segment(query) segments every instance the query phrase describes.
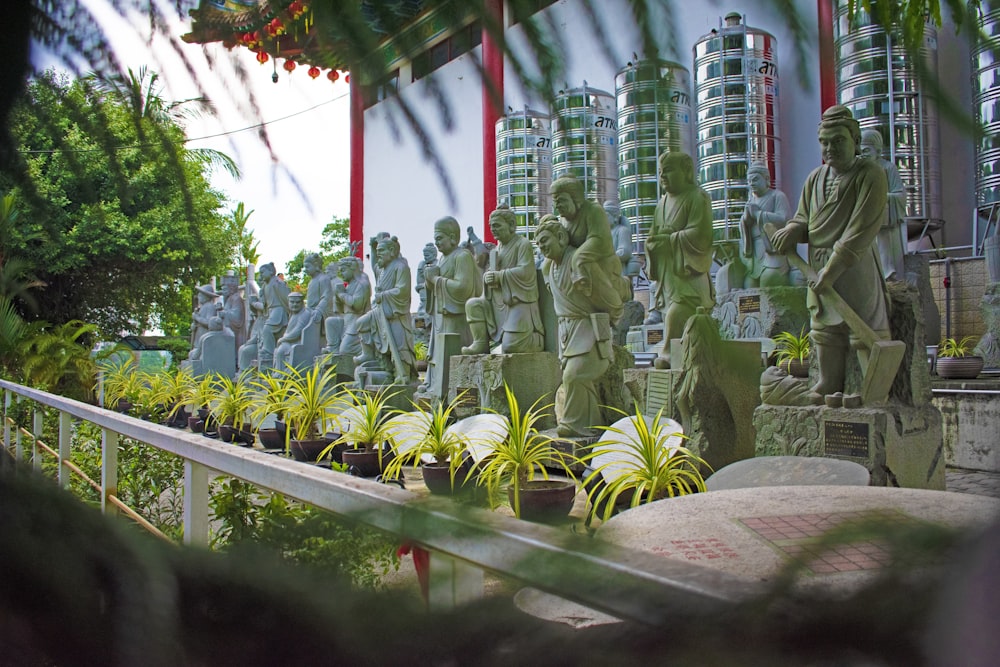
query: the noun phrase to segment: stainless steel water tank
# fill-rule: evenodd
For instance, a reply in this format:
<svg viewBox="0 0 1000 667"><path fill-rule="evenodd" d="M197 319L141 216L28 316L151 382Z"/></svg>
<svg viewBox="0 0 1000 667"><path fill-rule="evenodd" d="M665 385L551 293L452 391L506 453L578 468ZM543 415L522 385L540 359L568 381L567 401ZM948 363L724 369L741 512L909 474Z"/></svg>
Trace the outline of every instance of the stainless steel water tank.
<svg viewBox="0 0 1000 667"><path fill-rule="evenodd" d="M747 26L739 13L731 13L721 20L719 28L700 38L694 46L697 149L698 181L712 199L713 215L717 236L727 239L738 236L738 222L748 197L747 168L752 163L766 163L771 173L772 186L780 190L781 182L778 95L777 44L774 36L765 31Z"/></svg>
<svg viewBox="0 0 1000 667"><path fill-rule="evenodd" d="M584 183L585 197L589 200L603 201L618 198L617 135L617 117L614 97L607 92L592 88L585 83L583 87L559 93L554 100L551 118L552 158L552 179L568 174L574 175Z"/></svg>
<svg viewBox="0 0 1000 667"><path fill-rule="evenodd" d="M615 81L618 115L618 196L621 212L630 222L637 253L642 251L659 197L658 156L666 151L679 151L692 154L693 134L690 80L690 71L681 64L660 60L644 60L629 64L617 73Z"/></svg>
<svg viewBox="0 0 1000 667"><path fill-rule="evenodd" d="M938 116L935 104L921 89L916 72L902 46L888 33L873 23L870 16L859 8L852 26L849 22L847 1L837 0L834 29L837 100L850 109L862 127L881 131L887 153L884 157L896 165L907 192L907 219L939 221L941 217L941 191ZM936 71L937 32L929 22L924 26L924 40L921 52L932 72Z"/></svg>
<svg viewBox="0 0 1000 667"><path fill-rule="evenodd" d="M540 217L553 211L549 191L551 181L551 143L549 118L546 114L526 108L522 111L511 112L498 120L495 127L496 140L497 190L497 201L507 203L517 218L518 232L530 239Z"/></svg>
<svg viewBox="0 0 1000 667"><path fill-rule="evenodd" d="M980 8L977 23L980 33L984 38L973 45L972 52L973 107L977 122L981 125L983 133L976 145L976 203L978 211L975 242L981 246L983 236L987 233L994 233L1000 222L1000 62L993 52L1000 47L1000 6Z"/></svg>

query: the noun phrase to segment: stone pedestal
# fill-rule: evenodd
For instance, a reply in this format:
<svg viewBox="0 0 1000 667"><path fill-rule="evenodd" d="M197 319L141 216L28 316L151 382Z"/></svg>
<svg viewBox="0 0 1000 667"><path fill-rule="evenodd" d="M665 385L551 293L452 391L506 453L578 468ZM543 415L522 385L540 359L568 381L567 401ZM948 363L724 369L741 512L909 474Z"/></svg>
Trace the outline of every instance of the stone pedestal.
<svg viewBox="0 0 1000 667"><path fill-rule="evenodd" d="M980 304L980 311L987 330L979 341L974 351L976 355L983 357L985 368L1000 368L1000 283L994 282L987 287Z"/></svg>
<svg viewBox="0 0 1000 667"><path fill-rule="evenodd" d="M539 407L554 403L556 390L561 382L561 369L557 354L549 352L487 355L460 355L451 357L448 400L454 403L459 395L465 393L454 409L458 419L482 413L485 408L509 417L509 411L503 383L511 387L522 410L527 409L540 399ZM538 425L541 429L555 426L554 417L550 407L547 417Z"/></svg>
<svg viewBox="0 0 1000 667"><path fill-rule="evenodd" d="M802 329L809 330L809 314L806 307L806 287L770 287L768 288L738 289L719 296L717 305L713 311L713 316L720 324L720 331L724 338L739 339L773 338L776 334L786 331L798 334Z"/></svg>
<svg viewBox="0 0 1000 667"><path fill-rule="evenodd" d="M941 490L945 488L945 462L942 445L942 420L940 412L931 405L912 407L895 405L854 409L818 407L797 407L762 405L755 410L753 420L756 431L756 456L822 456L858 462L866 467L871 475L871 485Z"/></svg>
<svg viewBox="0 0 1000 667"><path fill-rule="evenodd" d="M626 348L633 353L650 353L658 351L662 347L664 332L664 327L661 323L657 325L644 325L634 326L630 328L626 335Z"/></svg>
<svg viewBox="0 0 1000 667"><path fill-rule="evenodd" d="M553 438L552 446L556 451L567 454L573 457L580 458L589 453L592 446L598 441L599 437L568 437L558 436L554 429L543 432L546 435ZM575 462L577 463L567 463L569 468L579 476L586 468L586 464ZM566 473L556 466L550 469L552 472L565 474Z"/></svg>

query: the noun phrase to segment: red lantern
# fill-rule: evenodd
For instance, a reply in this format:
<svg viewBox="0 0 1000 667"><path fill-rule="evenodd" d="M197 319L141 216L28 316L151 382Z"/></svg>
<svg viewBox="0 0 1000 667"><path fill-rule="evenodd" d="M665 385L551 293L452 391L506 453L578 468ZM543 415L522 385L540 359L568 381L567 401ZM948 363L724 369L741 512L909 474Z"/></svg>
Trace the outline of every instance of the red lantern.
<svg viewBox="0 0 1000 667"><path fill-rule="evenodd" d="M350 83L350 73L346 74L344 78L345 82L346 83Z"/></svg>
<svg viewBox="0 0 1000 667"><path fill-rule="evenodd" d="M336 82L339 78L339 72L335 69L333 69L328 72L327 77L331 82Z"/></svg>
<svg viewBox="0 0 1000 667"><path fill-rule="evenodd" d="M295 70L296 66L296 62L292 60L286 60L283 65L283 68L285 71L290 73Z"/></svg>
<svg viewBox="0 0 1000 667"><path fill-rule="evenodd" d="M309 68L307 73L312 79L316 79L320 74L321 72L319 68L315 66Z"/></svg>
<svg viewBox="0 0 1000 667"><path fill-rule="evenodd" d="M258 52L256 56L257 61L261 64L268 62L269 58L268 54L264 52Z"/></svg>

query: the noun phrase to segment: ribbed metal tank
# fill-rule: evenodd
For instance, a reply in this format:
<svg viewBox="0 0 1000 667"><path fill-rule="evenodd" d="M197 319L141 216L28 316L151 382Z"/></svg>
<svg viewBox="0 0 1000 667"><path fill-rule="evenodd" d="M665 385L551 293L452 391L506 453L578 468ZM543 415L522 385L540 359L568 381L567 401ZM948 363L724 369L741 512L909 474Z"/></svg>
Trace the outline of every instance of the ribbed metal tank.
<svg viewBox="0 0 1000 667"><path fill-rule="evenodd" d="M629 64L617 73L615 81L618 115L618 196L621 212L630 221L636 252L642 251L659 197L658 156L666 151L680 151L692 155L693 141L693 116L691 104L691 79L689 69L675 62L659 60L644 60Z"/></svg>
<svg viewBox="0 0 1000 667"><path fill-rule="evenodd" d="M601 202L611 199L616 200L618 195L617 136L617 117L614 97L607 92L590 87L585 83L583 87L559 93L554 100L551 118L552 158L552 179L571 173L584 183L586 199Z"/></svg>
<svg viewBox="0 0 1000 667"><path fill-rule="evenodd" d="M849 24L847 1L838 0L834 27L837 98L840 103L850 108L862 127L880 130L886 153L882 156L896 165L907 192L906 215L907 219L939 221L941 217L940 148L937 110L932 100L922 92L917 75L902 47L891 35L872 23L870 16L859 8L853 25ZM936 71L937 45L937 32L930 23L925 23L922 52L931 71Z"/></svg>
<svg viewBox="0 0 1000 667"><path fill-rule="evenodd" d="M549 115L526 108L522 111L509 113L497 121L495 128L496 139L497 191L497 202L506 202L517 218L518 232L530 239L541 216L552 211L549 189L551 182L551 145Z"/></svg>
<svg viewBox="0 0 1000 667"><path fill-rule="evenodd" d="M984 39L973 45L972 52L973 106L977 121L981 124L984 134L976 146L976 200L980 221L976 236L997 231L999 211L993 210L995 203L1000 209L1000 62L992 51L1000 47L1000 6L993 8L982 9L978 17L978 28ZM992 219L993 227L987 231L986 223Z"/></svg>
<svg viewBox="0 0 1000 667"><path fill-rule="evenodd" d="M773 35L765 31L747 26L739 13L731 13L721 20L719 28L700 38L694 45L695 87L697 118L697 167L699 183L712 198L714 226L718 237L729 239L738 236L738 222L748 197L747 168L752 163L766 163L771 173L772 187L781 188L781 175L778 104L777 42Z"/></svg>

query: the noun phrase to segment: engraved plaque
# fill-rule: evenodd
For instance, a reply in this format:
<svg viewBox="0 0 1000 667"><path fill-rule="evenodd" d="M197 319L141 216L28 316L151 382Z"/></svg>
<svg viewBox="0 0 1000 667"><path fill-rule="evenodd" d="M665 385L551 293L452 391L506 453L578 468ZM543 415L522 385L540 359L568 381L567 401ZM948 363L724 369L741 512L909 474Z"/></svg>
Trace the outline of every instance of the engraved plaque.
<svg viewBox="0 0 1000 667"><path fill-rule="evenodd" d="M646 415L653 418L662 407L664 416L669 417L673 414L671 402L672 394L672 378L669 370L651 370L647 377Z"/></svg>
<svg viewBox="0 0 1000 667"><path fill-rule="evenodd" d="M661 327L646 328L646 347L655 345L659 343L663 340L664 331Z"/></svg>
<svg viewBox="0 0 1000 667"><path fill-rule="evenodd" d="M824 453L829 456L835 456L867 459L869 455L869 424L856 422L826 421L824 425Z"/></svg>
<svg viewBox="0 0 1000 667"><path fill-rule="evenodd" d="M479 392L478 387L458 387L454 404L456 410L469 409L474 409L478 410L479 406Z"/></svg>
<svg viewBox="0 0 1000 667"><path fill-rule="evenodd" d="M761 313L761 299L760 294L754 294L752 295L740 296L738 300L738 314Z"/></svg>

